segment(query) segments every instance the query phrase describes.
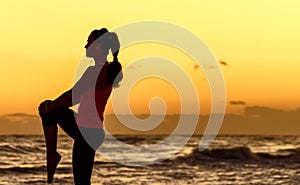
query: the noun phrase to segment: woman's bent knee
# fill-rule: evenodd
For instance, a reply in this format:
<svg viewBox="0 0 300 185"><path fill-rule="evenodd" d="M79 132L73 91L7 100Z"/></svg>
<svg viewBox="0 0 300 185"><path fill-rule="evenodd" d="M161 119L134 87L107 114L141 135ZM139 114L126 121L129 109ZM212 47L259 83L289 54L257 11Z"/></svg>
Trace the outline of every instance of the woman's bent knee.
<svg viewBox="0 0 300 185"><path fill-rule="evenodd" d="M54 110L44 114L40 114L40 115L42 122L43 126L46 127L52 126L56 126L58 121L61 114L65 114L63 113L65 112L67 108L61 108Z"/></svg>

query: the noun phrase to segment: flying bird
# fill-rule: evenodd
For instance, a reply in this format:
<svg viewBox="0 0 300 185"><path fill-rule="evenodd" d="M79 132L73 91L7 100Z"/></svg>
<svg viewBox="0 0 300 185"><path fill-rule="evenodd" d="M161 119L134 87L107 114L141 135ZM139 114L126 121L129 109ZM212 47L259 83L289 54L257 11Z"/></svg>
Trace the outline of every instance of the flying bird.
<svg viewBox="0 0 300 185"><path fill-rule="evenodd" d="M219 60L219 63L225 66L229 66L225 61Z"/></svg>
<svg viewBox="0 0 300 185"><path fill-rule="evenodd" d="M199 67L199 65L195 64L194 66L194 70L197 70Z"/></svg>
<svg viewBox="0 0 300 185"><path fill-rule="evenodd" d="M213 65L206 66L208 65L204 64L203 64L203 68L206 69L210 70L215 68L214 67ZM201 67L197 64L194 65L194 70L196 70L200 68Z"/></svg>

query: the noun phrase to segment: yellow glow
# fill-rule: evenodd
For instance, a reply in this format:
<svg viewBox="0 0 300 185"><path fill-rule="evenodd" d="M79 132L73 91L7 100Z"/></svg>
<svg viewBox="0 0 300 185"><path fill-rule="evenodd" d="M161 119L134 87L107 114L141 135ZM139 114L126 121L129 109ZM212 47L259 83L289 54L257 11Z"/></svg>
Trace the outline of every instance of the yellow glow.
<svg viewBox="0 0 300 185"><path fill-rule="evenodd" d="M2 2L0 9L1 32L0 36L1 44L1 52L0 59L1 63L0 74L1 95L0 100L0 114L19 112L36 113L36 107L43 99L53 99L71 87L76 68L84 52L84 46L88 35L93 29L104 27L111 29L136 21L151 20L159 20L171 22L187 28L207 43L218 59L226 61L230 67L221 66L226 81L228 101L233 100L243 100L249 105L260 105L286 109L294 109L299 107L300 97L299 75L300 67L299 38L300 28L300 1L294 0L279 1L267 0L257 0L247 1L233 0L181 1L173 0L157 1L117 1L86 1L56 0L47 2L34 0L20 1L12 0ZM158 46L152 50L150 46L137 49L138 45L120 52L120 58L125 66L138 57L154 53L178 62L187 61L188 57L179 53L175 53L166 47ZM197 83L201 98L204 103L201 108L208 112L210 102L207 84L201 81ZM188 68L190 61L182 65L195 80L203 75ZM172 95L170 99L170 107L177 97ZM166 87L166 91L171 93L171 88ZM230 105L228 111L235 111ZM106 111L112 112L110 105ZM148 112L147 107L140 112Z"/></svg>

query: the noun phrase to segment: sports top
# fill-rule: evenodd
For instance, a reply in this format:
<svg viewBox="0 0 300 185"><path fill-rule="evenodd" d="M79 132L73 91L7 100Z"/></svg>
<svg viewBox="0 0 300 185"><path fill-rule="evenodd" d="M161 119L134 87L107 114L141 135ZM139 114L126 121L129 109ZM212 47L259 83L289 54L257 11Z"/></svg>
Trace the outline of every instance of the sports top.
<svg viewBox="0 0 300 185"><path fill-rule="evenodd" d="M102 68L100 73L98 73L98 78L96 85L92 86L91 86L81 94L80 99L80 103L78 111L78 114L76 119L78 126L89 128L103 128L103 123L104 117L103 115L107 101L112 91L112 86L111 84L107 85L108 77L108 73L107 66L110 64L106 63ZM97 86L101 86L98 89ZM107 88L102 88L105 87Z"/></svg>

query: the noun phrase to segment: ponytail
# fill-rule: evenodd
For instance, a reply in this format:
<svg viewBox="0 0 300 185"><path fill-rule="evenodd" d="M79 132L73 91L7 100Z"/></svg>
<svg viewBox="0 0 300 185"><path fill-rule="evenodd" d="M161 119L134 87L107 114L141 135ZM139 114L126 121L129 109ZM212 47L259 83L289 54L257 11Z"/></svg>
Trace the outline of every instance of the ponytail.
<svg viewBox="0 0 300 185"><path fill-rule="evenodd" d="M120 43L117 35L115 32L110 32L110 40L111 46L110 46L112 54L113 54L114 60L112 61L118 61L118 55L120 47Z"/></svg>
<svg viewBox="0 0 300 185"><path fill-rule="evenodd" d="M118 55L120 47L120 43L117 34L113 32L109 32L106 28L103 28L99 30L95 30L89 35L91 36L92 35L95 40L101 44L102 44L103 51L106 55L109 53L109 49L111 50L113 57L113 61L109 63L108 70L109 84L112 84L114 88L118 87L121 85L119 84L123 77L122 71L122 67L119 61L118 60Z"/></svg>
<svg viewBox="0 0 300 185"><path fill-rule="evenodd" d="M113 85L114 88L116 88L120 86L120 84L119 84L123 77L122 68L122 67L119 61L118 60L118 55L120 47L120 43L117 34L113 32L109 32L110 44L110 48L113 55L113 61L109 64L108 68L109 74L109 83Z"/></svg>

